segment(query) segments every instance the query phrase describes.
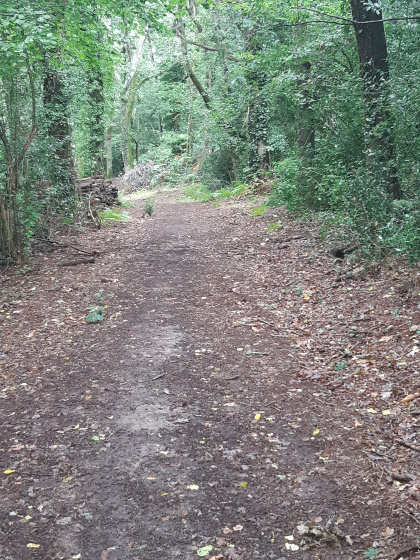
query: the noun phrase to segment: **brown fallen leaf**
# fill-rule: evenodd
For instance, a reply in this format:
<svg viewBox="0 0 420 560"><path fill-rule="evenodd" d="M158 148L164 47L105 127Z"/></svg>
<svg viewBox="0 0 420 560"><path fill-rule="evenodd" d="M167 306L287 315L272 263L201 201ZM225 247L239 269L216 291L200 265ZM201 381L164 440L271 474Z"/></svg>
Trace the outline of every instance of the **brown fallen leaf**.
<svg viewBox="0 0 420 560"><path fill-rule="evenodd" d="M420 393L416 393L408 395L401 400L401 403L404 404L411 402L416 399L420 398Z"/></svg>
<svg viewBox="0 0 420 560"><path fill-rule="evenodd" d="M223 527L222 533L226 535L232 533L232 531L229 527L225 527L224 529Z"/></svg>
<svg viewBox="0 0 420 560"><path fill-rule="evenodd" d="M223 559L224 558L227 560L247 560L245 552L241 553L243 554L238 554L235 550L234 548L229 548L224 551Z"/></svg>

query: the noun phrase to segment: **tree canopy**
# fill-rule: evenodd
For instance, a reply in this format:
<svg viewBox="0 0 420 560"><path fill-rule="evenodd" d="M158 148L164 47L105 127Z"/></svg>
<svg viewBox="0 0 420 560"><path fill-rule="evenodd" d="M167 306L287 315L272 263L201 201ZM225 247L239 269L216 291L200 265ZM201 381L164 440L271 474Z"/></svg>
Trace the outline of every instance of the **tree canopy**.
<svg viewBox="0 0 420 560"><path fill-rule="evenodd" d="M370 1L258 0L254 2L225 1L177 3L172 0L151 3L138 0L4 0L0 8L0 261L21 260L31 249L31 238L48 234L54 220L72 219L78 204L76 178L105 173L109 178L130 170L138 162L154 161L156 185L163 178L171 184L196 186L211 191L259 181L271 185L270 204L286 206L293 213L315 212L327 231L334 231L360 246L365 255L379 257L389 252L407 255L412 262L420 260L420 142L419 137L420 57L418 52L420 9L418 2Z"/></svg>

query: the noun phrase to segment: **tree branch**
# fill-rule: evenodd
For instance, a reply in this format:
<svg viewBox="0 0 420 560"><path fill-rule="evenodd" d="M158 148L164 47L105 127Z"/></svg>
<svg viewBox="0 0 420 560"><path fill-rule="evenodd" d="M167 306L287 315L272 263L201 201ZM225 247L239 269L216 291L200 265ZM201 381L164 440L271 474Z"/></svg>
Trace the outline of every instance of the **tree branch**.
<svg viewBox="0 0 420 560"><path fill-rule="evenodd" d="M196 46L204 50L214 52L220 52L220 51L224 52L223 49L220 49L206 45L192 41L188 40L187 41L184 37L185 42L192 45ZM238 62L241 60L232 55L228 53L225 53L226 58L231 61Z"/></svg>
<svg viewBox="0 0 420 560"><path fill-rule="evenodd" d="M349 25L366 25L385 22L394 21L399 21L420 20L420 16L414 16L396 17L386 18L370 21L357 21L353 19L343 17L328 13L312 8L301 6L297 6L290 9L301 11L302 10L308 11L313 13L331 18L344 22L342 25L346 24ZM300 25L307 23L317 23L322 22L320 21L316 21L314 22L302 22ZM322 21L323 23L334 23L332 22L328 22Z"/></svg>
<svg viewBox="0 0 420 560"><path fill-rule="evenodd" d="M211 101L209 96L196 75L193 70L189 61L187 41L183 32L185 28L181 17L177 17L177 23L175 26L175 31L177 35L180 39L181 44L181 48L184 60L184 65L185 71L187 75L191 80L202 98L207 109L211 109Z"/></svg>

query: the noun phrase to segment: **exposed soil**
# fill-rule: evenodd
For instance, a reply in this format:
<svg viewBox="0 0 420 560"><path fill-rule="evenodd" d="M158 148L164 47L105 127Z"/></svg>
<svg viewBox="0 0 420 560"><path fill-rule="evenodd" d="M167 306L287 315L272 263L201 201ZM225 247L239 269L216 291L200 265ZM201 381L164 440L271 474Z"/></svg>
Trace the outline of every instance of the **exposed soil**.
<svg viewBox="0 0 420 560"><path fill-rule="evenodd" d="M375 278L360 269L347 275L345 265L328 254L312 224L294 222L283 213L270 210L260 217L250 217L251 202L204 204L177 202L175 194L160 194L153 217L141 220L141 204L131 210L132 222L58 237L60 243L98 252L94 263L61 268L61 263L90 257L56 245L33 259L31 271L24 274L10 268L0 276L1 303L0 380L0 559L5 560L47 559L120 560L197 559L200 555L222 559L420 559L420 488L419 381L420 293L402 281L405 273L380 272ZM86 323L87 307L100 301L107 307L103 323ZM279 220L283 228L267 233L267 224Z"/></svg>

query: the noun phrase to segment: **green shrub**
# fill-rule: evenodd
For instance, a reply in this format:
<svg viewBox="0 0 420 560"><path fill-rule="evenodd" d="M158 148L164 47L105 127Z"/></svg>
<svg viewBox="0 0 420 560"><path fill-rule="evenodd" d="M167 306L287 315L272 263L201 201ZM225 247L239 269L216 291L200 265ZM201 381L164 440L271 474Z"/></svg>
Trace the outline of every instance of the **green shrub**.
<svg viewBox="0 0 420 560"><path fill-rule="evenodd" d="M212 199L213 197L212 193L208 192L206 186L201 183L194 183L185 187L184 188L184 194L186 198L194 201L201 202L206 202Z"/></svg>
<svg viewBox="0 0 420 560"><path fill-rule="evenodd" d="M154 211L154 202L152 198L147 198L143 207L144 216L145 215L152 216L152 215Z"/></svg>

